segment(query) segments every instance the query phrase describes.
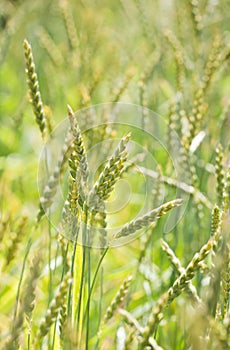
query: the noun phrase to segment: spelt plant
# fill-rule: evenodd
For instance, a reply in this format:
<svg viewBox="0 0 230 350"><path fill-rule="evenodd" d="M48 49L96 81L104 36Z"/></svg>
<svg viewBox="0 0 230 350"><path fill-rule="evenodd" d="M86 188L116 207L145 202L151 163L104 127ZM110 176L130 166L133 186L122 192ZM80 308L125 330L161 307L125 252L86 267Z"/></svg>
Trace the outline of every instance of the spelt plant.
<svg viewBox="0 0 230 350"><path fill-rule="evenodd" d="M60 0L57 7L55 2L1 1L0 27L0 94L1 98L0 159L0 349L74 349L81 350L168 349L225 350L230 348L229 217L229 73L229 1L156 1L126 0L107 2ZM35 119L31 119L22 61L23 55L22 42L24 51L28 89ZM43 139L42 150L39 135L34 130L36 123ZM67 104L74 106L74 111L68 106L68 118L65 119ZM42 163L43 167L38 166L40 151ZM133 275L132 283L126 278Z"/></svg>

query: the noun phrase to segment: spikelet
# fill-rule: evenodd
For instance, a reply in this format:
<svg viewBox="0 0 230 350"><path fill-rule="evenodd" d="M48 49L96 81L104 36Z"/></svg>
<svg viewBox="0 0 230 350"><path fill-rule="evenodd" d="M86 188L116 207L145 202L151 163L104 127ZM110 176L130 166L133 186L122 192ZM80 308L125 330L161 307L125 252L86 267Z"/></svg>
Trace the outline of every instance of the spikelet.
<svg viewBox="0 0 230 350"><path fill-rule="evenodd" d="M52 174L49 178L47 184L44 189L44 190L40 199L39 211L37 215L37 222L39 222L44 215L46 211L50 208L53 202L56 193L58 188L60 177L61 176L63 172L68 158L69 150L70 133L68 132L63 145L60 156L58 157L57 164L54 169Z"/></svg>
<svg viewBox="0 0 230 350"><path fill-rule="evenodd" d="M62 55L59 49L55 43L52 38L46 30L42 27L40 27L37 34L41 45L47 52L50 58L55 65L59 66L63 64L64 62L63 56Z"/></svg>
<svg viewBox="0 0 230 350"><path fill-rule="evenodd" d="M190 146L200 127L201 122L207 110L207 104L204 99L204 90L203 88L199 88L196 92L195 94L195 98L192 109L191 113L188 115L189 125L188 145L188 147Z"/></svg>
<svg viewBox="0 0 230 350"><path fill-rule="evenodd" d="M160 165L158 163L157 168L158 175L157 177L155 185L154 183L153 194L153 205L157 206L158 204L159 206L162 200L163 193L163 189L162 182L163 184L162 175L162 169Z"/></svg>
<svg viewBox="0 0 230 350"><path fill-rule="evenodd" d="M187 286L189 281L194 277L197 271L200 267L200 263L205 259L213 248L217 245L220 235L219 229L208 241L200 250L199 252L195 254L190 262L187 266L184 273L180 274L180 275L166 293L163 294L157 302L152 311L148 321L147 325L143 331L141 340L140 345L141 350L145 348L148 344L148 340L151 336L156 328L158 324L163 317L163 312L168 305L177 297L178 297Z"/></svg>
<svg viewBox="0 0 230 350"><path fill-rule="evenodd" d="M11 232L10 235L10 240L8 246L8 247L5 258L6 262L5 261L5 266L8 266L10 263L14 258L17 251L18 245L21 241L25 234L25 227L27 223L28 219L28 218L25 214L20 220L15 230L15 232Z"/></svg>
<svg viewBox="0 0 230 350"><path fill-rule="evenodd" d="M172 99L170 102L169 106L168 123L168 138L167 142L168 150L170 151L174 150L177 145L178 141L178 136L181 128L181 124L180 120L182 119L181 111L179 111L179 103L178 99Z"/></svg>
<svg viewBox="0 0 230 350"><path fill-rule="evenodd" d="M122 83L119 88L118 88L113 92L113 96L111 100L114 103L118 102L123 94L127 88L129 83L133 77L135 73L135 69L134 68L130 68L126 74L125 78L124 78Z"/></svg>
<svg viewBox="0 0 230 350"><path fill-rule="evenodd" d="M122 138L119 144L115 150L113 154L106 165L104 169L101 173L90 194L89 206L96 208L99 202L107 199L112 191L116 182L121 176L122 171L124 167L127 156L127 145L130 139L131 134L127 134L126 136Z"/></svg>
<svg viewBox="0 0 230 350"><path fill-rule="evenodd" d="M63 281L61 282L59 290L57 294L53 299L50 304L45 316L40 325L39 330L36 337L36 344L40 344L41 339L44 338L49 331L53 323L54 323L61 308L66 299L66 298L68 287L71 281L70 277L70 273L68 273L65 277Z"/></svg>
<svg viewBox="0 0 230 350"><path fill-rule="evenodd" d="M172 31L168 30L165 32L165 36L167 40L171 46L174 52L175 61L177 73L177 90L182 92L183 90L184 83L185 77L185 67L184 56L183 52L182 47L179 41L173 33Z"/></svg>
<svg viewBox="0 0 230 350"><path fill-rule="evenodd" d="M11 217L12 216L8 215L4 217L1 217L0 224L0 242L2 241L6 232L8 232L10 221L11 223Z"/></svg>
<svg viewBox="0 0 230 350"><path fill-rule="evenodd" d="M61 346L63 349L63 345L66 333L67 327L67 308L65 303L63 303L61 307L59 318L59 326L60 340Z"/></svg>
<svg viewBox="0 0 230 350"><path fill-rule="evenodd" d="M24 43L24 51L26 62L26 67L27 81L30 93L31 101L36 120L37 123L40 129L43 139L45 139L46 125L46 119L44 111L43 105L39 88L38 78L36 73L32 50L31 46L25 38Z"/></svg>
<svg viewBox="0 0 230 350"><path fill-rule="evenodd" d="M221 144L219 144L216 148L216 156L215 163L216 161L215 168L216 172L215 172L217 180L217 202L220 208L222 207L223 200L223 196L225 185L224 173L223 156L223 149Z"/></svg>
<svg viewBox="0 0 230 350"><path fill-rule="evenodd" d="M225 174L224 185L223 192L222 203L223 217L225 217L226 216L229 209L229 199L230 181L230 168L229 166Z"/></svg>
<svg viewBox="0 0 230 350"><path fill-rule="evenodd" d="M218 228L221 224L221 212L218 206L216 205L215 205L212 212L211 225L211 235L214 235Z"/></svg>
<svg viewBox="0 0 230 350"><path fill-rule="evenodd" d="M120 238L121 237L125 237L136 232L136 231L148 226L156 221L165 214L172 209L181 205L182 204L182 200L180 199L176 199L165 203L159 207L148 212L148 213L141 217L132 221L125 225L123 227L115 236L114 239Z"/></svg>
<svg viewBox="0 0 230 350"><path fill-rule="evenodd" d="M40 263L41 259L37 254L33 259L32 263L29 276L28 276L22 293L20 309L13 322L13 326L12 327L11 332L4 347L4 349L10 350L14 350L18 348L18 341L20 334L22 326L23 328L24 317L24 313L27 320L29 331L30 333L30 325L32 317L32 313L34 308L36 284L40 274Z"/></svg>
<svg viewBox="0 0 230 350"><path fill-rule="evenodd" d="M146 108L147 104L146 91L146 78L145 74L142 74L140 78L139 85L139 105L143 107L141 111L141 116L142 120L141 123L141 127L144 129L146 126L147 119L147 115L148 113Z"/></svg>
<svg viewBox="0 0 230 350"><path fill-rule="evenodd" d="M45 105L44 106L44 110L46 118L46 125L48 134L52 139L52 134L54 126L53 124L52 115L52 111L50 107L51 106Z"/></svg>
<svg viewBox="0 0 230 350"><path fill-rule="evenodd" d="M196 33L199 34L203 26L202 23L202 18L199 7L199 1L197 0L189 0L189 4L192 18L194 28Z"/></svg>
<svg viewBox="0 0 230 350"><path fill-rule="evenodd" d="M230 347L230 341L229 330L223 323L219 322L213 318L210 318L209 320L210 334L210 339L215 340L216 340L217 344L216 343L216 348L223 350L228 350Z"/></svg>
<svg viewBox="0 0 230 350"><path fill-rule="evenodd" d="M85 147L80 129L73 112L70 106L68 106L68 111L73 139L71 143L71 153L69 158L69 162L70 174L73 180L74 181L78 182L79 176L82 178L84 187L87 187L88 173L88 165Z"/></svg>
<svg viewBox="0 0 230 350"><path fill-rule="evenodd" d="M162 238L161 243L163 251L164 250L173 266L177 272L177 273L181 274L185 273L185 269L183 268L181 263L173 251L169 246L166 241L165 242ZM194 301L198 303L202 302L201 301L197 293L197 291L196 289L191 282L192 281L189 281L186 289L189 295L191 295Z"/></svg>
<svg viewBox="0 0 230 350"><path fill-rule="evenodd" d="M65 231L63 232L68 235L68 237L73 235L76 236L78 232L78 224L80 212L79 210L78 203L81 207L83 206L83 202L81 202L78 189L78 185L70 176L69 182L69 186L67 198L65 201L62 211L62 218L60 226L61 231Z"/></svg>
<svg viewBox="0 0 230 350"><path fill-rule="evenodd" d="M222 234L217 244L213 248L211 256L211 268L209 276L210 276L210 280L206 303L210 312L213 316L217 315L218 303L220 292L220 280L221 274L220 274L222 267L222 255L223 239ZM215 205L212 211L211 224L211 236L215 235L217 231L221 229L222 225L222 212L219 207Z"/></svg>
<svg viewBox="0 0 230 350"><path fill-rule="evenodd" d="M202 79L201 89L204 91L207 89L212 81L214 74L220 66L222 62L223 59L221 53L221 40L219 36L216 36L213 41L213 45L207 61Z"/></svg>
<svg viewBox="0 0 230 350"><path fill-rule="evenodd" d="M103 202L102 202L95 212L95 215L93 221L99 228L99 245L102 249L106 247L107 243L107 233L106 229L107 225L106 216L105 206Z"/></svg>
<svg viewBox="0 0 230 350"><path fill-rule="evenodd" d="M126 295L128 291L128 289L132 280L132 276L130 276L125 279L115 297L112 301L108 308L107 308L103 321L104 324L110 319L112 318L116 311L120 306L123 302Z"/></svg>
<svg viewBox="0 0 230 350"><path fill-rule="evenodd" d="M68 245L65 244L65 240L64 236L60 233L59 232L58 238L59 244L60 244L62 260L63 262L63 270L65 274L69 269L70 268L68 258Z"/></svg>
<svg viewBox="0 0 230 350"><path fill-rule="evenodd" d="M223 317L221 318L227 318L229 312L230 302L230 246L228 242L225 247L225 249L222 263L221 280L222 293L223 303L223 309L222 313Z"/></svg>
<svg viewBox="0 0 230 350"><path fill-rule="evenodd" d="M30 269L30 273L26 281L24 290L23 295L23 299L22 308L26 316L28 322L30 322L32 317L32 313L34 309L35 303L35 290L37 281L40 275L40 268L41 258L38 254L33 258L32 263Z"/></svg>
<svg viewBox="0 0 230 350"><path fill-rule="evenodd" d="M65 26L68 39L70 47L72 50L76 50L78 47L79 46L78 41L78 37L74 21L71 10L69 6L68 0L60 0L59 3Z"/></svg>

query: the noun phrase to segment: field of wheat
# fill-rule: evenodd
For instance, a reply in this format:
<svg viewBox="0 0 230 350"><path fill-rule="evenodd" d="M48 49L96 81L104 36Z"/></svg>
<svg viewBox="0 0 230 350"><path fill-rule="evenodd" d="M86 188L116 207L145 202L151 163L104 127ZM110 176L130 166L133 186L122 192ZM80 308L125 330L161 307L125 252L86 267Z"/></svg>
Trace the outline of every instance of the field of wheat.
<svg viewBox="0 0 230 350"><path fill-rule="evenodd" d="M0 0L0 293L0 350L47 350L152 350L230 350L230 215L229 211L230 175L230 2L226 0L145 0L54 0L40 1L18 0Z"/></svg>

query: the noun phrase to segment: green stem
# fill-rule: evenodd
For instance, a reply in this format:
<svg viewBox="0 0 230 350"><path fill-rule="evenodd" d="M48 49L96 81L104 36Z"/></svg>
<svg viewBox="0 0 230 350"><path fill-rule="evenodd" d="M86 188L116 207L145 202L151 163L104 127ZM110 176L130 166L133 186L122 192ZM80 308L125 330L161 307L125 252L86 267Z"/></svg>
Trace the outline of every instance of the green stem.
<svg viewBox="0 0 230 350"><path fill-rule="evenodd" d="M66 252L65 257L63 261L63 266L62 271L61 282L62 282L66 271L65 270L67 256L69 247L69 243L68 243L66 248ZM55 346L56 328L57 330L57 318L54 325L53 339L52 344L52 350L54 350ZM59 249L59 245L58 243L57 252ZM56 267L56 263L55 261L55 265Z"/></svg>
<svg viewBox="0 0 230 350"><path fill-rule="evenodd" d="M106 249L104 249L103 253L101 255L100 259L96 268L96 269L92 282L88 296L88 298L86 308L88 307L88 304L90 300L93 290L96 280L100 267L105 256L109 249L109 245ZM86 315L86 314L84 314L83 320L83 324L85 319Z"/></svg>
<svg viewBox="0 0 230 350"><path fill-rule="evenodd" d="M24 256L22 268L19 281L17 292L16 299L16 303L14 313L14 321L16 318L17 312L19 301L19 299L21 287L22 282L25 269L26 262L32 243L32 239L30 238L27 244L25 254Z"/></svg>
<svg viewBox="0 0 230 350"><path fill-rule="evenodd" d="M79 297L78 307L77 316L77 334L80 334L79 343L80 345L81 343L81 335L80 331L82 332L82 329L80 330L80 325L81 311L81 307L83 295L83 290L85 274L86 255L86 235L88 216L88 211L86 207L84 211L85 217L85 218L83 222L82 236L83 244L83 249L82 266L82 270L80 286ZM82 323L83 326L84 322L84 320Z"/></svg>
<svg viewBox="0 0 230 350"><path fill-rule="evenodd" d="M71 282L69 286L68 299L67 314L69 318L71 318L72 312L72 288L73 282ZM77 244L77 239L74 243L73 254L72 253L71 270L71 278L73 278L74 272L74 267L75 259Z"/></svg>
<svg viewBox="0 0 230 350"><path fill-rule="evenodd" d="M103 266L101 270L100 288L100 293L99 312L98 320L97 335L97 341L95 345L94 350L98 350L99 346L100 338L100 334L99 336L98 332L100 328L102 312L102 308L103 292Z"/></svg>
<svg viewBox="0 0 230 350"><path fill-rule="evenodd" d="M90 275L91 269L91 265L90 248L91 250L90 243L90 231L87 227L87 246L88 270L88 275L87 273L88 279L88 296L89 296L91 281L91 273ZM89 333L90 325L90 299L89 297L89 302L87 303L86 316L86 350L88 350Z"/></svg>

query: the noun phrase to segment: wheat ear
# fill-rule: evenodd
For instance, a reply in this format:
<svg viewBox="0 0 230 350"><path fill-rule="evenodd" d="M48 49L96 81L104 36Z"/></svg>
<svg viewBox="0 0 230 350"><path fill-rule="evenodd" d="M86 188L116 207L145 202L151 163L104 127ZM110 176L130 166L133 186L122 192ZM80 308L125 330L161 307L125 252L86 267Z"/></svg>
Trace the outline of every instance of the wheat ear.
<svg viewBox="0 0 230 350"><path fill-rule="evenodd" d="M172 209L181 205L182 203L182 199L176 199L165 203L159 207L148 212L148 213L141 217L134 220L123 226L123 228L114 236L114 240L121 237L125 237L136 232L136 231L148 226L156 221L162 216Z"/></svg>
<svg viewBox="0 0 230 350"><path fill-rule="evenodd" d="M106 200L109 196L113 189L116 182L121 176L127 157L127 145L130 139L131 134L130 133L123 137L115 150L115 151L109 160L104 169L100 175L98 180L95 184L90 194L90 199L89 203L90 207L96 207L102 201Z"/></svg>
<svg viewBox="0 0 230 350"><path fill-rule="evenodd" d="M163 312L166 307L177 297L178 297L187 286L189 282L195 275L197 271L200 267L200 263L205 259L210 252L217 244L219 240L220 234L219 228L218 230L208 241L200 250L199 252L195 254L185 270L175 281L168 291L162 295L160 299L157 302L153 309L146 326L142 334L142 338L140 344L140 350L144 349L148 345L149 339L153 333L156 327L163 317Z"/></svg>
<svg viewBox="0 0 230 350"><path fill-rule="evenodd" d="M70 284L71 281L70 274L69 272L65 277L63 281L62 281L58 292L51 302L45 316L40 325L38 333L36 338L37 344L39 344L41 339L44 338L49 331L52 325L55 321L59 312L60 311L62 306L65 301L69 284Z"/></svg>
<svg viewBox="0 0 230 350"><path fill-rule="evenodd" d="M36 73L34 60L31 46L27 40L25 38L24 43L24 51L26 63L26 67L27 81L30 93L31 101L36 120L37 123L40 129L43 139L45 138L46 124L46 119L44 111L43 105L39 88L38 78Z"/></svg>

